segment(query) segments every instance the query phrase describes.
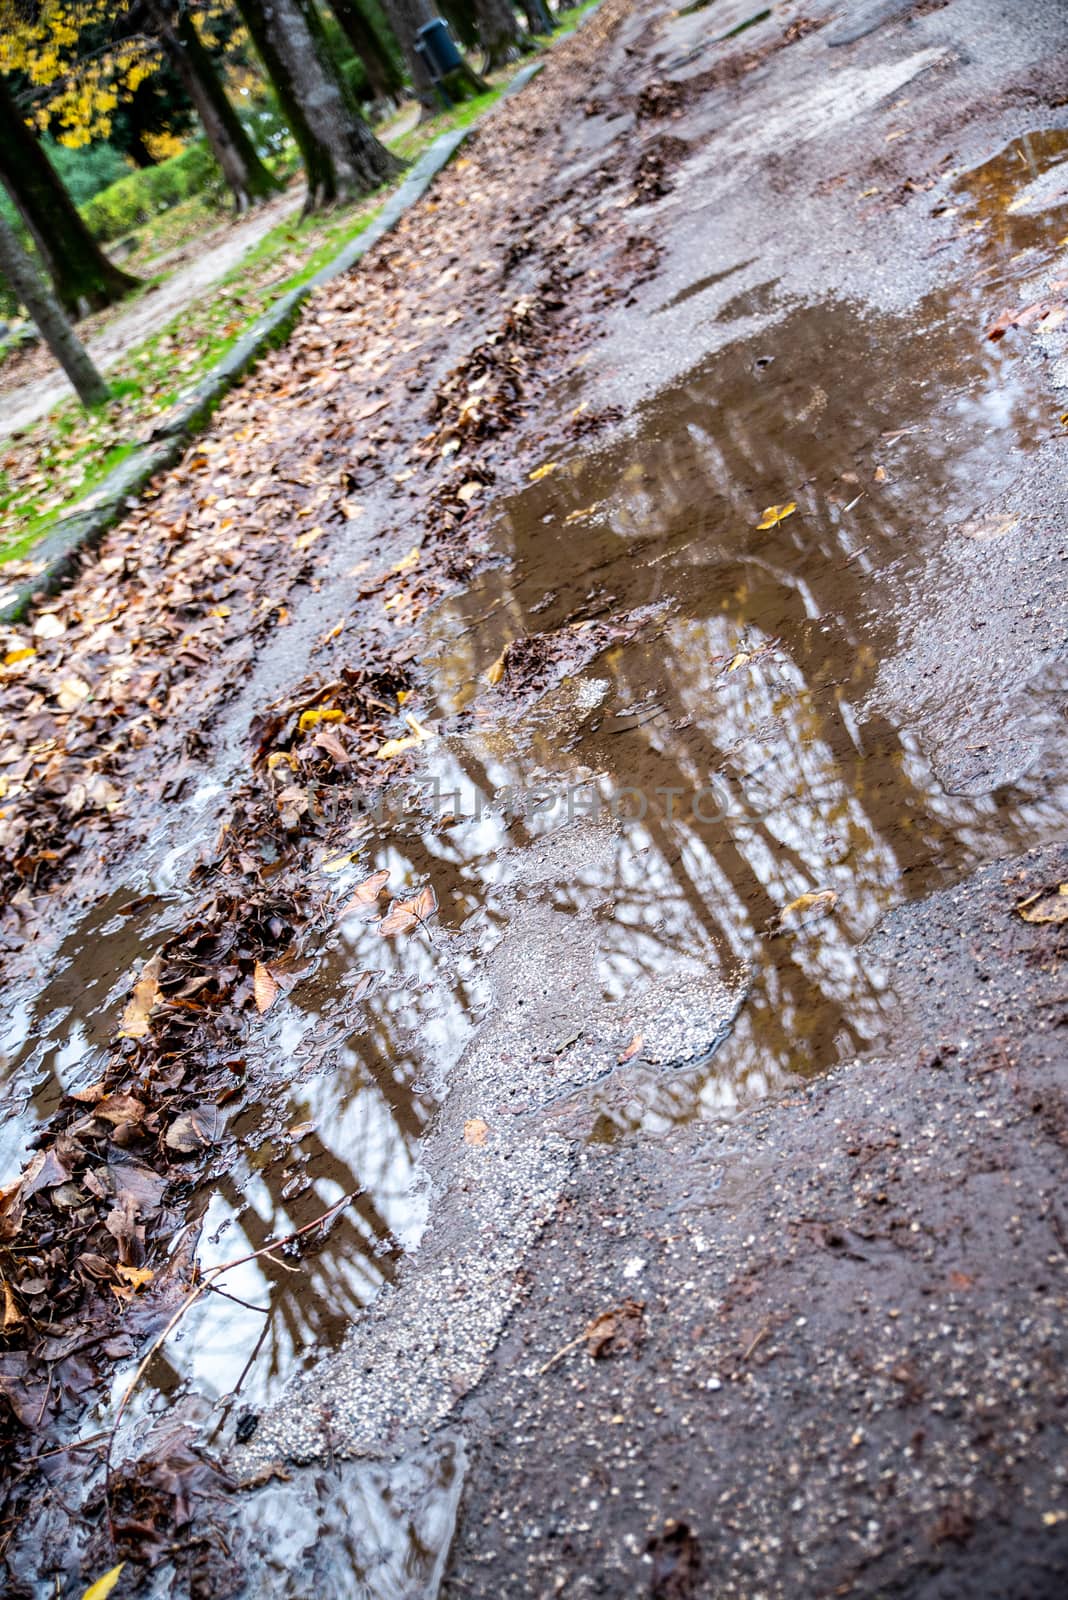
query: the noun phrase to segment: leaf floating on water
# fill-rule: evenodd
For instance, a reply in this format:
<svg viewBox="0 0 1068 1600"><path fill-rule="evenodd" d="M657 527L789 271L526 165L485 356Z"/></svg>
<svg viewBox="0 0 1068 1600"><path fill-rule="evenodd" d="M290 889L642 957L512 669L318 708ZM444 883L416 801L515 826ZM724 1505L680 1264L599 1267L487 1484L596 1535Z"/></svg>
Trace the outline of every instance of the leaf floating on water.
<svg viewBox="0 0 1068 1600"><path fill-rule="evenodd" d="M529 481L534 482L540 481L558 469L558 462L552 461L539 466L529 473Z"/></svg>
<svg viewBox="0 0 1068 1600"><path fill-rule="evenodd" d="M784 925L787 918L804 916L808 912L825 915L833 911L838 901L838 893L833 890L827 889L804 893L789 903L775 916L770 919L768 929L770 933L775 934L785 931Z"/></svg>
<svg viewBox="0 0 1068 1600"><path fill-rule="evenodd" d="M436 895L432 885L426 885L415 898L396 903L378 925L379 937L387 937L412 931L416 926L424 925L437 908Z"/></svg>
<svg viewBox="0 0 1068 1600"><path fill-rule="evenodd" d="M126 1563L122 1562L111 1569L84 1591L82 1600L105 1600L112 1594Z"/></svg>
<svg viewBox="0 0 1068 1600"><path fill-rule="evenodd" d="M471 1146L484 1146L487 1140L489 1129L488 1125L480 1116L466 1121L464 1127L464 1142Z"/></svg>
<svg viewBox="0 0 1068 1600"><path fill-rule="evenodd" d="M122 1038L138 1039L147 1036L149 1029L149 1018L158 996L159 981L162 965L162 955L157 952L143 967L139 978L134 987L133 994L125 1009L118 1036Z"/></svg>
<svg viewBox="0 0 1068 1600"><path fill-rule="evenodd" d="M361 882L356 888L351 898L342 909L338 916L345 918L360 909L373 904L377 900L390 876L390 869L380 869Z"/></svg>
<svg viewBox="0 0 1068 1600"><path fill-rule="evenodd" d="M282 988L268 966L257 961L254 966L253 985L254 998L257 1010L262 1015L268 1011Z"/></svg>
<svg viewBox="0 0 1068 1600"><path fill-rule="evenodd" d="M380 760L388 760L426 741L432 737L416 720L412 715L407 714L405 720L414 732L410 735L389 740L382 744L376 752L376 758Z"/></svg>
<svg viewBox="0 0 1068 1600"><path fill-rule="evenodd" d="M1063 312L1063 304L1060 300L1042 299L1020 308L1003 310L997 319L986 330L986 338L993 342L1000 341L1011 328L1028 328L1035 324L1045 322L1047 326L1058 326L1064 315L1056 316L1057 312Z"/></svg>
<svg viewBox="0 0 1068 1600"><path fill-rule="evenodd" d="M791 501L780 505L773 505L766 508L763 513L761 519L756 526L758 531L766 531L778 525L797 510L797 502Z"/></svg>
<svg viewBox="0 0 1068 1600"><path fill-rule="evenodd" d="M1028 923L1037 924L1060 924L1068 921L1068 882L1059 885L1055 888L1041 890L1017 904L1016 909L1021 918Z"/></svg>

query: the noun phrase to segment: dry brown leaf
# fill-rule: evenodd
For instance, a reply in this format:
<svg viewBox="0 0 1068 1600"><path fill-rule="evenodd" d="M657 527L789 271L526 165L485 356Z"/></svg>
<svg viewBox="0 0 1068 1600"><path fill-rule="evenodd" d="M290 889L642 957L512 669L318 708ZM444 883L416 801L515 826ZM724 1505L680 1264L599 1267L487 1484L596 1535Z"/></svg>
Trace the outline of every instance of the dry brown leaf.
<svg viewBox="0 0 1068 1600"><path fill-rule="evenodd" d="M1037 924L1060 924L1068 921L1068 881L1055 887L1041 890L1017 904L1016 909L1021 918L1028 923Z"/></svg>
<svg viewBox="0 0 1068 1600"><path fill-rule="evenodd" d="M618 1306L602 1312L587 1325L584 1336L590 1356L596 1360L627 1354L638 1355L645 1336L644 1315L645 1303L627 1299Z"/></svg>
<svg viewBox="0 0 1068 1600"><path fill-rule="evenodd" d="M633 1037L623 1052L619 1054L617 1061L621 1065L632 1059L642 1048L644 1041L642 1033L637 1033Z"/></svg>
<svg viewBox="0 0 1068 1600"><path fill-rule="evenodd" d="M378 935L384 937L409 932L417 926L424 925L437 908L436 893L431 885L426 885L417 896L406 901L396 903L378 925Z"/></svg>
<svg viewBox="0 0 1068 1600"><path fill-rule="evenodd" d="M255 1004L258 1012L262 1015L268 1011L281 991L280 985L269 967L257 961L254 966L253 987Z"/></svg>
<svg viewBox="0 0 1068 1600"><path fill-rule="evenodd" d="M373 904L379 897L390 876L390 869L379 869L357 885L352 896L339 913L339 918L344 918L358 910Z"/></svg>
<svg viewBox="0 0 1068 1600"><path fill-rule="evenodd" d="M122 1038L141 1039L149 1033L149 1017L158 997L159 979L162 968L162 955L158 951L143 967L139 978L134 987L133 994L125 1009L118 1036Z"/></svg>
<svg viewBox="0 0 1068 1600"><path fill-rule="evenodd" d="M476 1117L466 1121L464 1127L464 1142L472 1146L482 1146L486 1143L489 1132L488 1124L481 1118Z"/></svg>

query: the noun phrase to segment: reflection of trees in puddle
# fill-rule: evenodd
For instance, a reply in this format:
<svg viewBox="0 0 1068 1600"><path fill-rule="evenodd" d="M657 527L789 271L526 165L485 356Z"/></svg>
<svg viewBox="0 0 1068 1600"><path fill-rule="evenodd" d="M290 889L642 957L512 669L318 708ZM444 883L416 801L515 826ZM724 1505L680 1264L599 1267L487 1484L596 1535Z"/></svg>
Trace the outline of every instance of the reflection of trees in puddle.
<svg viewBox="0 0 1068 1600"><path fill-rule="evenodd" d="M393 1462L334 1462L327 1468L294 1469L288 1482L263 1488L240 1509L238 1526L233 1530L235 1553L245 1574L247 1593L270 1595L273 1600L303 1600L313 1592L339 1600L430 1600L437 1594L454 1528L464 1471L463 1449L446 1437Z"/></svg>
<svg viewBox="0 0 1068 1600"><path fill-rule="evenodd" d="M275 1021L265 1046L293 1064L277 1106L256 1108L276 1126L275 1154L249 1154L220 1187L204 1237L232 1218L205 1260L226 1260L307 1222L348 1191L360 1196L298 1278L263 1259L232 1290L272 1309L270 1321L223 1301L203 1309L188 1370L207 1393L225 1394L260 1338L260 1354L239 1403L258 1405L313 1345L328 1345L392 1275L398 1253L417 1239L425 1217L417 1144L485 1003L483 958L506 932L515 896L537 896L559 922L563 953L569 921L594 919L598 936L587 982L590 1010L699 970L755 960L757 977L730 1039L706 1065L672 1073L629 1064L593 1095L603 1137L614 1126L661 1127L758 1094L869 1046L886 1024L884 976L869 971L861 939L887 907L955 879L979 858L1032 845L1064 819L1064 795L1035 788L963 799L942 793L913 735L865 708L879 660L895 651L901 570L916 570L951 517L965 517L1003 481L1015 446L1028 442L1038 402L987 350L962 352L941 300L924 331L838 307L794 314L750 348L732 351L647 408L633 441L538 484L514 501L499 538L511 561L439 614L437 677L450 707L518 632L557 628L573 617L667 600L672 615L596 661L584 676L607 684L603 704L560 726L566 688L511 726L506 718L427 750L443 789L487 797L540 766L567 779L582 762L615 788L640 787L649 801L644 819L604 831L604 849L549 885L531 881L527 867L540 824L491 814L443 828L439 812L382 824L360 872L388 864L396 892L430 879L442 908L439 934L390 943L356 922L327 942ZM764 941L767 921L798 893L835 888L837 913L792 936ZM764 534L752 529L763 503L797 497L798 515ZM728 814L702 821L688 805L714 774ZM926 382L934 370L960 387L932 414ZM370 996L351 1002L353 976L371 968L379 974ZM680 813L669 821L655 790L678 791ZM314 1120L294 1151L282 1130ZM567 512L598 505L582 523L565 525ZM754 353L774 349L771 367L754 369ZM633 706L654 706L654 714L625 721Z"/></svg>
<svg viewBox="0 0 1068 1600"><path fill-rule="evenodd" d="M718 961L757 950L762 971L732 1040L680 1098L677 1084L655 1088L656 1119L691 1113L695 1094L712 1103L766 1089L788 1071L811 1070L868 1045L884 1024L883 980L868 971L860 940L887 906L953 879L980 857L1026 847L1055 827L1065 810L1063 793L1017 792L954 800L942 792L913 736L864 708L878 661L897 644L889 597L902 598L899 578L875 594L871 572L917 565L950 519L964 518L1003 481L1014 449L1029 443L1046 401L987 349L961 349L944 295L927 306L927 324L858 317L845 306L798 312L744 351L729 352L647 407L635 439L523 493L502 523L499 541L514 563L441 617L439 672L449 683L472 678L508 641L502 630L553 628L582 604L621 609L671 596L678 616L658 636L609 653L590 669L611 682L608 711L656 701L661 712L631 730L608 736L595 716L568 754L606 773L614 787L639 786L651 804L644 823L628 828L609 868L558 886L554 900L562 913L606 901L598 985L615 993L665 977L694 955ZM838 915L797 937L756 944L767 919L798 893L829 886L840 894ZM681 809L713 773L732 802L725 821L666 820L653 791L682 791ZM802 502L798 516L766 534L753 534L754 507L790 493ZM526 755L559 771L552 734L533 722ZM934 371L961 385L933 415L925 385ZM732 656L775 646L736 673L726 670ZM766 347L776 353L772 368L758 374L752 356ZM570 512L592 506L580 533L564 521ZM477 634L463 628L468 609L487 615ZM831 364L835 388L818 386Z"/></svg>

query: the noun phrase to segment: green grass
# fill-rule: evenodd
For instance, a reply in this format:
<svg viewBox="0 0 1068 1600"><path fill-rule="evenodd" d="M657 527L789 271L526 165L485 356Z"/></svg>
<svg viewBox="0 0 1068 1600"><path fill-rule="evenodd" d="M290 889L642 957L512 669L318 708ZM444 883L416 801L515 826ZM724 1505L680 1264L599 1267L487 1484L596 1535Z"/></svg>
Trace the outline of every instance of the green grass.
<svg viewBox="0 0 1068 1600"><path fill-rule="evenodd" d="M85 412L71 396L17 439L0 446L0 510L4 523L0 562L24 558L50 523L73 508L148 435L167 411L195 386L274 302L309 279L377 216L388 192L385 188L364 200L304 219L293 216L274 226L226 277L150 339L125 354L117 374L108 375L116 398L110 406ZM220 221L220 213L201 195L183 201L139 230L136 249L123 262L131 271L143 271L162 254L178 249ZM425 121L386 143L405 160L412 161L442 132L467 126L497 101L515 69L510 68L493 75L489 92ZM571 27L595 2L591 0L560 15L561 27Z"/></svg>

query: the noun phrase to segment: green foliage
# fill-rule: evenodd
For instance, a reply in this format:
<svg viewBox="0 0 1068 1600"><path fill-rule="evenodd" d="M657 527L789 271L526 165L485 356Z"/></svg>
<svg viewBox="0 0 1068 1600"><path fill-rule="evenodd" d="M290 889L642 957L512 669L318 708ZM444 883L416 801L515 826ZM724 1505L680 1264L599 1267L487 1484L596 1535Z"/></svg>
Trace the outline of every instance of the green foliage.
<svg viewBox="0 0 1068 1600"><path fill-rule="evenodd" d="M128 174L130 169L122 154L109 143L99 142L76 149L67 148L47 135L41 141L54 168L76 205L83 206L96 195Z"/></svg>
<svg viewBox="0 0 1068 1600"><path fill-rule="evenodd" d="M98 194L81 208L83 217L96 238L104 243L117 239L183 200L221 184L221 175L206 143L198 140L179 154L155 166L131 173Z"/></svg>

